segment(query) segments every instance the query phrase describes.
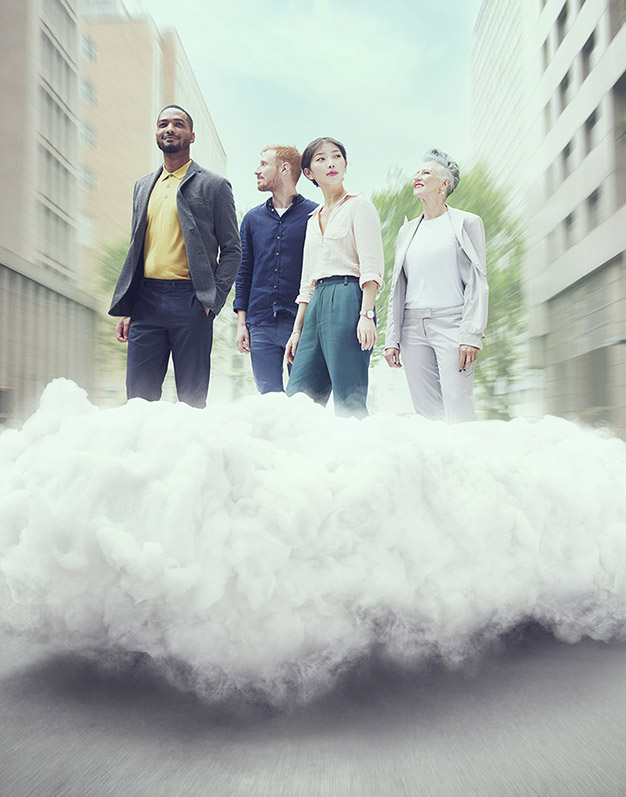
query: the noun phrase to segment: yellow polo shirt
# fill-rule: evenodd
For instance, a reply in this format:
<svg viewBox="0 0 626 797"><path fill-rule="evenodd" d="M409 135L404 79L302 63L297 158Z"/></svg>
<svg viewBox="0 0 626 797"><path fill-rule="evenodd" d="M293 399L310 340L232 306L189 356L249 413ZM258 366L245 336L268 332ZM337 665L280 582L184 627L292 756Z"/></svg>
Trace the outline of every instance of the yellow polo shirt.
<svg viewBox="0 0 626 797"><path fill-rule="evenodd" d="M162 174L157 181L150 195L147 211L147 224L144 242L144 276L148 278L165 279L190 279L187 255L178 215L177 204L177 194L180 184L190 165L190 161L173 173L169 173L164 166Z"/></svg>

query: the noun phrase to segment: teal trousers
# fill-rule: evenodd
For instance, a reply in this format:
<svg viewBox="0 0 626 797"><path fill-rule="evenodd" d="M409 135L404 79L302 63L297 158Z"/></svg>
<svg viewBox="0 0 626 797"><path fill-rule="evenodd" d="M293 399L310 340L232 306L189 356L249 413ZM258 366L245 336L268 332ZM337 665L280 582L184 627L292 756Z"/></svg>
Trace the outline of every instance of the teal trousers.
<svg viewBox="0 0 626 797"><path fill-rule="evenodd" d="M362 300L362 294L357 277L334 276L317 280L315 291L306 311L303 328L286 391L289 396L303 392L321 405L326 405L332 390L336 415L361 418L367 416L368 373L371 351L362 351L356 332Z"/></svg>

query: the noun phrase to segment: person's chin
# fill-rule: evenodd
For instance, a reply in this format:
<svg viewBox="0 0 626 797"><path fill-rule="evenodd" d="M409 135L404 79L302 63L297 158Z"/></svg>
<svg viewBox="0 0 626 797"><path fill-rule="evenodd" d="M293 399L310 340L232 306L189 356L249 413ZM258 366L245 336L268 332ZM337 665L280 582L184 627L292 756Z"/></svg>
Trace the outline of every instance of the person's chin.
<svg viewBox="0 0 626 797"><path fill-rule="evenodd" d="M179 152L181 148L180 144L176 143L165 143L160 145L160 149L167 154L173 154Z"/></svg>

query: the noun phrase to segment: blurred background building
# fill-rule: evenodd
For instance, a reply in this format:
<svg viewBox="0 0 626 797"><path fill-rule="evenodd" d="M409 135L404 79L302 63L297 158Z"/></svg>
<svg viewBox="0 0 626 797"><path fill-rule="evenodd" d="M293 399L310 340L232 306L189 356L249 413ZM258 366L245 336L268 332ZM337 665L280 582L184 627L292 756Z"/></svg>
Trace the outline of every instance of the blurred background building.
<svg viewBox="0 0 626 797"><path fill-rule="evenodd" d="M77 173L78 162L80 21L75 0L3 0L0 30L0 134L3 144L3 204L0 222L0 420L30 413L47 381L56 376L70 377L89 390L94 385L95 333L95 302L82 286L77 250L78 202Z"/></svg>
<svg viewBox="0 0 626 797"><path fill-rule="evenodd" d="M123 3L98 0L83 0L84 30L82 53L83 63L81 82L81 131L82 149L80 171L83 190L82 203L84 237L83 244L96 256L105 247L128 242L132 207L132 191L135 180L162 164L162 156L154 141L156 116L167 103L175 103L188 109L194 120L196 139L192 149L192 157L205 167L222 174L226 173L226 155L200 90L176 32L172 30L159 31L149 16L130 17ZM93 279L97 270L91 262L87 270ZM88 252L85 263L91 260Z"/></svg>
<svg viewBox="0 0 626 797"><path fill-rule="evenodd" d="M529 364L543 373L543 405L547 412L608 423L626 438L626 25L626 0L484 0L475 27L472 65L474 158L486 161L493 176L511 190L511 211L522 215L526 223L525 285L528 314Z"/></svg>
<svg viewBox="0 0 626 797"><path fill-rule="evenodd" d="M0 29L0 132L3 142L4 203L0 221L0 421L24 418L34 409L43 388L53 377L69 377L88 390L95 402L124 400L124 347L111 342L114 320L106 316L113 281L120 271L129 237L134 182L163 162L154 140L155 122L159 110L171 101L187 108L193 117L196 140L192 154L203 166L225 175L227 158L202 94L175 30L158 31L149 16L130 17L122 1L86 0L3 0Z"/></svg>
<svg viewBox="0 0 626 797"><path fill-rule="evenodd" d="M162 165L162 155L155 145L155 121L160 110L170 102L185 107L193 117L196 140L192 147L192 157L203 166L224 175L227 169L227 158L211 116L176 31L171 29L159 31L149 16L130 14L121 0L83 0L83 22L81 88L81 155L79 169L81 186L80 237L83 280L99 298L100 321L98 382L93 398L100 404L122 402L125 396L124 377L126 348L113 340L114 320L106 315L114 283L121 269L130 235L133 185L137 179Z"/></svg>

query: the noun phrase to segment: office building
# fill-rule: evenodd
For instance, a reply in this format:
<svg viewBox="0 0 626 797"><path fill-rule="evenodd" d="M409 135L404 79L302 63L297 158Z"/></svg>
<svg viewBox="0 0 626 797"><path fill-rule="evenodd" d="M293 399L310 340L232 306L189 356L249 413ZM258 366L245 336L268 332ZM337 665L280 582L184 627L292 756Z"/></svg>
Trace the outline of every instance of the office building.
<svg viewBox="0 0 626 797"><path fill-rule="evenodd" d="M541 369L544 375L545 411L607 424L626 437L626 25L626 0L519 0L515 14L492 29L491 40L477 36L474 56L489 59L489 52L498 53L501 41L507 39L518 13L525 16L524 32L517 45L517 55L534 86L528 95L517 94L523 118L523 161L518 167L520 190L524 191L527 238L525 272L531 366ZM514 151L519 126L512 122L499 130L503 149ZM481 10L483 26L508 0L487 0ZM497 173L500 165L477 140L476 149ZM489 80L487 68L482 70L483 80Z"/></svg>
<svg viewBox="0 0 626 797"><path fill-rule="evenodd" d="M79 95L79 29L78 4L73 0L3 0L0 30L0 133L3 143L3 210L0 216L0 420L22 418L34 409L42 389L53 377L66 376L90 390L94 377L94 300L83 289L77 257L76 233L78 224L77 195Z"/></svg>

